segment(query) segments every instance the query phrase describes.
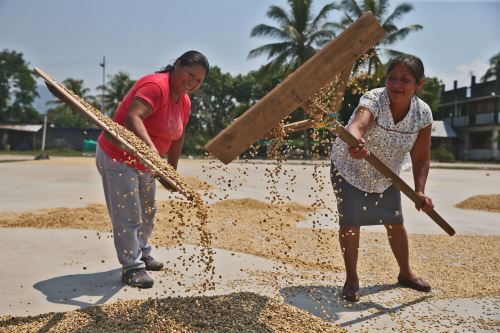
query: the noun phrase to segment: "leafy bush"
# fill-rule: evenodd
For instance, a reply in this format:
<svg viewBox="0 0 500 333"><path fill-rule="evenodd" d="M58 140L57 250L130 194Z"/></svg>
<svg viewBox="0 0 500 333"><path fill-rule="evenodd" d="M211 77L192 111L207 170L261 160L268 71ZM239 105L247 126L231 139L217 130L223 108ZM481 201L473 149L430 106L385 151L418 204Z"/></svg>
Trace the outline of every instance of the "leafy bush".
<svg viewBox="0 0 500 333"><path fill-rule="evenodd" d="M184 154L200 156L203 156L205 152L204 147L205 144L209 141L208 138L207 138L202 135L197 134L193 135L189 135L189 133L188 132L185 136L184 146L183 151Z"/></svg>
<svg viewBox="0 0 500 333"><path fill-rule="evenodd" d="M452 152L451 152L444 147L438 147L440 148L432 149L431 152L431 160L442 162L450 162L452 163L456 161L455 157Z"/></svg>

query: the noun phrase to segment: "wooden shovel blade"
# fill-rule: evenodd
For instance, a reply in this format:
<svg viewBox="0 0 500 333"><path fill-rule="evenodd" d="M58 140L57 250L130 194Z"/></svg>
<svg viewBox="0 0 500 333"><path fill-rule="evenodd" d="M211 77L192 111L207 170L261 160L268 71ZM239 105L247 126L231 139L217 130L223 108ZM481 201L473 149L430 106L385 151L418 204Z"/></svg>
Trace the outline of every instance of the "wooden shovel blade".
<svg viewBox="0 0 500 333"><path fill-rule="evenodd" d="M372 13L367 12L296 70L253 106L205 145L205 149L226 164L233 160L254 143L263 138L286 117L298 107L303 104L330 81L336 75L340 73L366 52L384 36L384 31Z"/></svg>

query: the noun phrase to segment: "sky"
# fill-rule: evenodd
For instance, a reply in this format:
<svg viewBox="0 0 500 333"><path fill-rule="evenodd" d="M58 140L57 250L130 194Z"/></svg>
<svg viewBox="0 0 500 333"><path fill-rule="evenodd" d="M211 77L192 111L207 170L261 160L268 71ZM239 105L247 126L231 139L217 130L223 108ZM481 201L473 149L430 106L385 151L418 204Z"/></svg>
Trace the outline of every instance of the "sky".
<svg viewBox="0 0 500 333"><path fill-rule="evenodd" d="M39 67L58 81L71 77L84 80L84 85L95 92L95 88L102 83L102 68L98 65L106 56L106 74L115 74L119 71L128 72L134 80L172 62L185 51L192 49L199 50L207 56L211 64L220 67L222 71L237 74L257 69L268 61L265 56L253 59L247 59L249 51L273 40L250 36L251 28L260 23L277 25L265 15L270 5L286 6L285 0L92 0L0 0L0 50L8 49L20 52L31 67ZM426 68L426 75L440 78L445 83L446 89L452 88L455 79L460 87L469 85L471 74L481 77L489 66L489 59L500 51L500 1L415 1L405 1L413 4L414 10L395 22L399 28L414 24L423 25L423 30L409 34L404 41L395 43L391 48L421 57ZM324 5L332 1L314 0L315 14ZM390 1L391 11L403 1ZM337 12L329 16L332 21L338 20L341 15Z"/></svg>

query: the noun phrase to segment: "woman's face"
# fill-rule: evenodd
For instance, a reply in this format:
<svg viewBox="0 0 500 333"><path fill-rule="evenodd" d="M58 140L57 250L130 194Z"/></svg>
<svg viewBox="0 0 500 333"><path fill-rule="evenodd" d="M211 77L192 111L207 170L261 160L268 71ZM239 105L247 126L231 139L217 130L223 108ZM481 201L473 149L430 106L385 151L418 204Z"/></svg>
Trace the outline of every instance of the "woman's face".
<svg viewBox="0 0 500 333"><path fill-rule="evenodd" d="M402 64L397 64L388 74L386 81L386 86L389 98L391 102L409 103L412 96L422 88L423 84L423 78L418 83L410 69L406 66Z"/></svg>
<svg viewBox="0 0 500 333"><path fill-rule="evenodd" d="M178 96L191 93L197 89L202 83L204 79L206 74L206 69L202 66L197 64L190 66L182 66L177 62L174 67L174 71L172 73L172 79L171 83L173 92Z"/></svg>

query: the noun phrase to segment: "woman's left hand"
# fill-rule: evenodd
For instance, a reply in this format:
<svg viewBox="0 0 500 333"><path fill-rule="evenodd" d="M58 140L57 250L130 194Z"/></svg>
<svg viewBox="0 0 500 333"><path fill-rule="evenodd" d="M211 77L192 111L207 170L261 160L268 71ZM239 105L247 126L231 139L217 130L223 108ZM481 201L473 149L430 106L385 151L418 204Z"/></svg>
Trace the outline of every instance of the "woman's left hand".
<svg viewBox="0 0 500 333"><path fill-rule="evenodd" d="M420 197L421 201L421 203L419 204L415 204L416 209L420 211L421 210L426 213L427 213L433 210L434 209L434 205L430 197L426 196L424 193L420 192L416 192L419 197Z"/></svg>

